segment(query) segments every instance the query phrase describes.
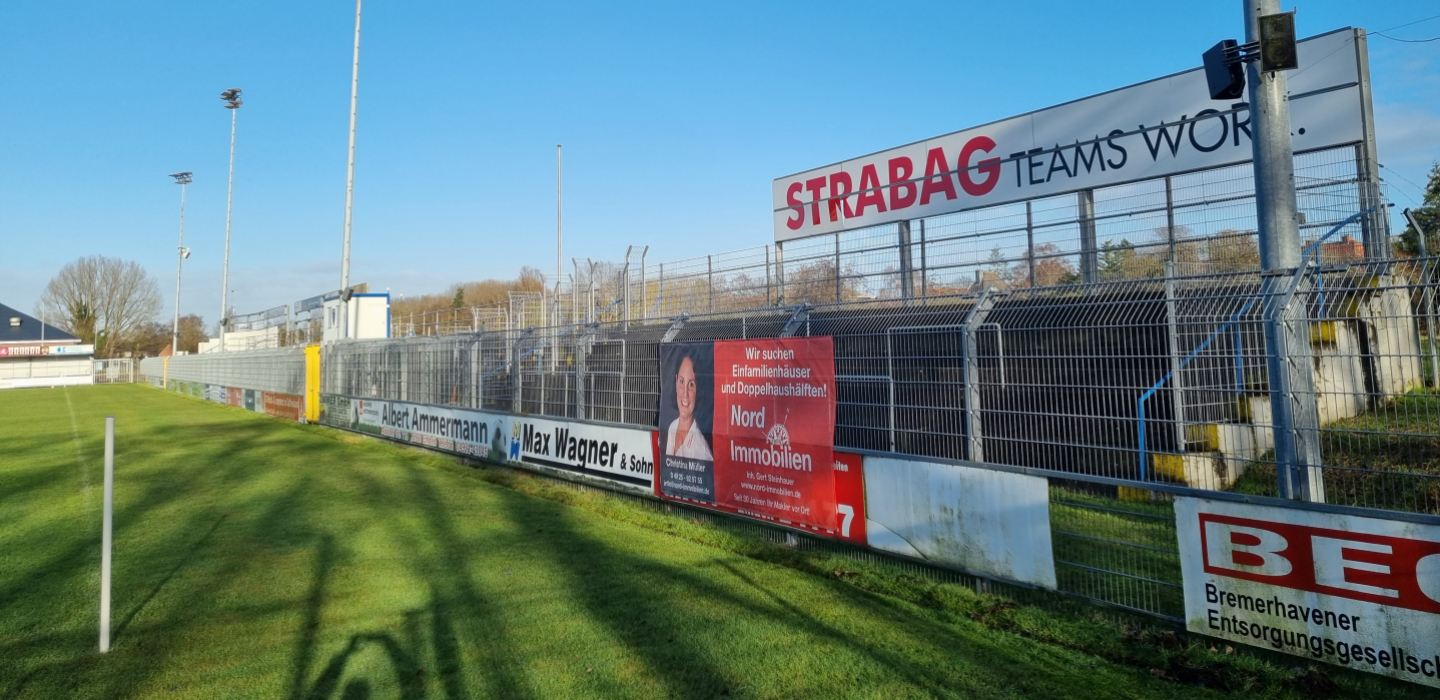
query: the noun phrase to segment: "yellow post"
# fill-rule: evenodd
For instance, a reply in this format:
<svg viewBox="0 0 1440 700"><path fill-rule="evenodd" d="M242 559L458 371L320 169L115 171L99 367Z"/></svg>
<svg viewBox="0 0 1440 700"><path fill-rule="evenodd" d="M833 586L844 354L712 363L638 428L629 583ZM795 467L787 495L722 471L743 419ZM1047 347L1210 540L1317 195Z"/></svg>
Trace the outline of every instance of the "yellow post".
<svg viewBox="0 0 1440 700"><path fill-rule="evenodd" d="M168 389L168 371L169 357L163 358L162 385L162 389Z"/></svg>
<svg viewBox="0 0 1440 700"><path fill-rule="evenodd" d="M321 349L319 345L308 345L305 350L305 388L304 405L306 421L312 423L319 422L320 414L320 401Z"/></svg>

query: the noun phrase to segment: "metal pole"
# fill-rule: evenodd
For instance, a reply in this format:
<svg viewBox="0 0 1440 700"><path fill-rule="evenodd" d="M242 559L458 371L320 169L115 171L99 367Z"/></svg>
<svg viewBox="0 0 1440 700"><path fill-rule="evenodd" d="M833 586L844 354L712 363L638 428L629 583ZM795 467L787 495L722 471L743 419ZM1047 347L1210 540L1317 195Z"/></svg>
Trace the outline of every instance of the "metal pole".
<svg viewBox="0 0 1440 700"><path fill-rule="evenodd" d="M784 260L783 257L783 242L776 242L775 247L776 298L775 305L780 306L786 304L785 287Z"/></svg>
<svg viewBox="0 0 1440 700"><path fill-rule="evenodd" d="M898 221L897 230L897 243L899 255L900 285L901 298L908 304L914 293L913 267L911 245L911 224L909 220Z"/></svg>
<svg viewBox="0 0 1440 700"><path fill-rule="evenodd" d="M966 457L969 461L984 462L984 455L980 411L981 397L978 361L977 330L993 307L995 300L989 287L985 287L965 318L962 328L962 347L964 370L964 415L967 446Z"/></svg>
<svg viewBox="0 0 1440 700"><path fill-rule="evenodd" d="M1363 211L1374 207L1381 199L1378 177L1379 164L1375 135L1375 124L1368 54L1368 35L1364 29L1353 29L1356 50L1361 112L1364 139L1357 146L1357 176L1361 182L1359 208ZM1383 207L1372 214L1361 218L1365 257L1371 260L1392 258L1388 213Z"/></svg>
<svg viewBox="0 0 1440 700"><path fill-rule="evenodd" d="M765 249L766 288L766 304L768 307L771 303L771 277L770 254L770 246L766 244Z"/></svg>
<svg viewBox="0 0 1440 700"><path fill-rule="evenodd" d="M1319 477L1318 412L1314 407L1315 396L1305 304L1293 302L1306 271L1301 268L1301 249L1297 213L1291 128L1287 98L1287 78L1283 71L1263 73L1257 60L1245 64L1250 102L1256 208L1261 266L1266 273L1261 292L1266 302L1265 329L1278 487L1281 497L1324 502L1323 482ZM1246 43L1260 41L1260 16L1280 13L1279 0L1244 0Z"/></svg>
<svg viewBox="0 0 1440 700"><path fill-rule="evenodd" d="M233 180L236 126L236 118L238 111L238 104L229 108L232 112L232 128L230 148L229 179L227 190L227 213L224 256L222 275L222 306L220 318L219 339L219 350L223 352L225 348L225 333L228 304L228 266L230 250L233 196Z"/></svg>
<svg viewBox="0 0 1440 700"><path fill-rule="evenodd" d="M557 250L556 297L559 298L563 277L562 261L563 241L563 153L561 144L557 144Z"/></svg>
<svg viewBox="0 0 1440 700"><path fill-rule="evenodd" d="M709 313L713 314L714 310L713 264L713 255L707 255L707 296L709 300Z"/></svg>
<svg viewBox="0 0 1440 700"><path fill-rule="evenodd" d="M1176 452L1184 452L1186 445L1186 429L1184 419L1184 399L1182 375L1180 338L1178 320L1178 294L1175 286L1176 264L1171 259L1164 264L1166 310L1170 365L1172 409ZM1237 344L1236 352L1240 353L1240 349ZM1167 179L1167 194L1169 184Z"/></svg>
<svg viewBox="0 0 1440 700"><path fill-rule="evenodd" d="M834 264L835 286L835 300L837 303L842 301L841 276L840 243L840 232L834 233Z"/></svg>
<svg viewBox="0 0 1440 700"><path fill-rule="evenodd" d="M646 259L648 255L648 245L642 248L641 265L642 306L641 311L642 321L648 319L649 310L648 309L648 290L646 268Z"/></svg>
<svg viewBox="0 0 1440 700"><path fill-rule="evenodd" d="M104 468L102 539L99 648L101 653L109 652L110 646L111 578L113 539L113 493L114 471L114 416L107 416L105 424Z"/></svg>
<svg viewBox="0 0 1440 700"><path fill-rule="evenodd" d="M625 259L623 278L623 303L624 307L623 314L622 332L628 332L631 313L630 308L631 304L630 267L631 255L633 251L633 245L627 248Z"/></svg>
<svg viewBox="0 0 1440 700"><path fill-rule="evenodd" d="M178 324L180 313L180 306L181 284L184 255L184 247L183 243L186 190L189 179L182 179L180 183L182 188L179 229L179 242L177 252L177 272L174 323L172 337L172 355L178 355Z"/></svg>
<svg viewBox="0 0 1440 700"><path fill-rule="evenodd" d="M358 80L361 27L361 0L356 1L356 13L354 47L352 69L352 91L351 95L348 145L347 178L341 277L341 292L349 287L350 256L355 155L356 125L358 101Z"/></svg>
<svg viewBox="0 0 1440 700"><path fill-rule="evenodd" d="M1080 219L1081 267L1083 281L1088 284L1094 283L1099 281L1097 236L1094 207L1094 190L1085 189L1077 193Z"/></svg>
<svg viewBox="0 0 1440 700"><path fill-rule="evenodd" d="M1166 220L1167 240L1169 247L1169 262L1174 263L1178 262L1176 233L1175 226L1173 191L1173 185L1171 175L1164 178L1166 202Z"/></svg>
<svg viewBox="0 0 1440 700"><path fill-rule="evenodd" d="M1032 202L1027 200L1026 206L1027 262L1029 285L1032 288L1036 287L1036 269L1033 216L1033 207Z"/></svg>
<svg viewBox="0 0 1440 700"><path fill-rule="evenodd" d="M1430 268L1433 263L1429 258L1427 234L1409 208L1402 212L1417 233L1418 252L1421 263L1420 280L1422 296L1422 313L1425 319L1428 351L1431 362L1430 372L1432 388L1440 389L1440 354L1437 354L1436 334L1437 330L1434 303L1434 293L1430 283Z"/></svg>
<svg viewBox="0 0 1440 700"><path fill-rule="evenodd" d="M928 275L926 253L927 249L926 240L926 223L924 219L920 219L920 267L921 297L928 296L928 286L927 279Z"/></svg>

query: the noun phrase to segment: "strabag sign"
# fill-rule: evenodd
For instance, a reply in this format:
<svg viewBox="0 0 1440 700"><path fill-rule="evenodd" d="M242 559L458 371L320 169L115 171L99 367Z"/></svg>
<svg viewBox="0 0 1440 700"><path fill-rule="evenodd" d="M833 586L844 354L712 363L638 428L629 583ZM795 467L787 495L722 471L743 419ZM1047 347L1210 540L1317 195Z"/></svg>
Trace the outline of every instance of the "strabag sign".
<svg viewBox="0 0 1440 700"><path fill-rule="evenodd" d="M1187 624L1190 631L1440 688L1440 526L1184 497L1175 499Z"/></svg>
<svg viewBox="0 0 1440 700"><path fill-rule="evenodd" d="M817 235L1250 161L1251 118L1246 101L1212 101L1203 69L1196 69L775 180L772 186L774 233L777 242ZM1298 43L1301 70L1288 73L1293 149L1298 152L1360 142L1364 135L1356 30L1342 29Z"/></svg>

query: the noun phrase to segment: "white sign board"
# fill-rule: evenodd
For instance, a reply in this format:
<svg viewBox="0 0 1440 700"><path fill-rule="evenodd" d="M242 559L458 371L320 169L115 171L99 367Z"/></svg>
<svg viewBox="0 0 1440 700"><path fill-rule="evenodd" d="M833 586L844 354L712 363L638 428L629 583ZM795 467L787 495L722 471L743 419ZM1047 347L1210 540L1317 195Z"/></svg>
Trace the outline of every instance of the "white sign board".
<svg viewBox="0 0 1440 700"><path fill-rule="evenodd" d="M640 429L448 407L327 395L321 399L325 407L322 423L455 453L506 462L531 462L631 478L653 485L654 455L652 432Z"/></svg>
<svg viewBox="0 0 1440 700"><path fill-rule="evenodd" d="M1250 161L1250 115L1245 100L1212 101L1203 69L1197 69L774 180L772 190L775 241L780 242L817 235ZM1294 151L1305 151L1359 142L1364 135L1355 30L1342 29L1298 43L1300 70L1288 72Z"/></svg>
<svg viewBox="0 0 1440 700"><path fill-rule="evenodd" d="M1187 624L1190 631L1440 688L1440 526L1183 497L1175 500Z"/></svg>
<svg viewBox="0 0 1440 700"><path fill-rule="evenodd" d="M1049 516L1048 482L1043 478L918 460L865 456L863 466L868 543L876 548L1054 589L1056 585Z"/></svg>

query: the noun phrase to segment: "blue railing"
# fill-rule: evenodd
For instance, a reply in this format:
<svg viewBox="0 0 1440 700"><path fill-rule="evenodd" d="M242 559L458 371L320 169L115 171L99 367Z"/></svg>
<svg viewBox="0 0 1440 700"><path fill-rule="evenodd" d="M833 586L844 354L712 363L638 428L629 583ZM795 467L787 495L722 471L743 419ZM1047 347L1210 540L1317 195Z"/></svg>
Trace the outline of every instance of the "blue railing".
<svg viewBox="0 0 1440 700"><path fill-rule="evenodd" d="M1259 292L1222 324L1173 368L1139 397L1137 402L1139 468L1139 480L1144 481L1147 477L1147 456L1145 402L1174 377L1175 373L1183 368L1228 328L1233 327L1235 348L1235 375L1237 396L1243 396L1244 390L1243 350L1238 319L1251 309L1261 297ZM1323 242L1353 222L1383 207L1394 205L1382 203L1347 218L1306 248L1302 255L1302 262L1315 253ZM1324 313L1324 299L1322 291L1319 298L1322 317ZM1183 422L1183 416L1175 416L1174 420L1177 426ZM1322 288L1317 280L1317 291Z"/></svg>

